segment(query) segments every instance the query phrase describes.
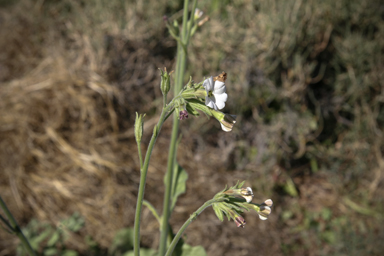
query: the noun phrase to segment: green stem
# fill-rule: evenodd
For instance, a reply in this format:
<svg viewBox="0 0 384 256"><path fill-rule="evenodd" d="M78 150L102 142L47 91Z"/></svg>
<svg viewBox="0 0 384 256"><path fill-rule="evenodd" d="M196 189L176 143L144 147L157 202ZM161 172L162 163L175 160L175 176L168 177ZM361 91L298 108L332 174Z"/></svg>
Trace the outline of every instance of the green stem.
<svg viewBox="0 0 384 256"><path fill-rule="evenodd" d="M166 115L167 113L173 105L172 101L167 107L163 108L160 118L158 122L154 128L154 131L149 144L146 154L141 174L137 203L135 216L134 233L134 256L140 256L140 229L141 213L144 195L146 180L148 169L149 163L154 145L159 134L161 129L162 125L166 119Z"/></svg>
<svg viewBox="0 0 384 256"><path fill-rule="evenodd" d="M12 228L12 231L16 233L23 245L28 254L31 255L35 256L36 255L26 237L25 237L13 216L7 207L0 195L0 206L4 212Z"/></svg>
<svg viewBox="0 0 384 256"><path fill-rule="evenodd" d="M138 151L140 164L140 171L142 171L143 163L142 157L141 144L140 142L137 142Z"/></svg>
<svg viewBox="0 0 384 256"><path fill-rule="evenodd" d="M214 203L219 201L216 199L211 199L205 203L196 211L192 214L190 215L189 219L185 222L176 235L171 243L165 256L171 256L181 236L186 229L192 221L196 219L198 215L202 212L208 207L212 205Z"/></svg>
<svg viewBox="0 0 384 256"><path fill-rule="evenodd" d="M194 13L197 5L197 0L194 0L192 4L192 8L190 22L189 22L187 31L185 35L184 42L186 47L188 46L189 40L191 35L192 29L193 26L195 21L194 17Z"/></svg>
<svg viewBox="0 0 384 256"><path fill-rule="evenodd" d="M167 94L168 92L164 94L163 97L163 108L165 108L165 107L167 104L166 105L167 101Z"/></svg>
<svg viewBox="0 0 384 256"><path fill-rule="evenodd" d="M185 40L186 39L187 31L188 16L188 12L189 0L184 0L183 12L183 16L182 31L181 40L185 43L184 39ZM193 18L192 16L191 18Z"/></svg>
<svg viewBox="0 0 384 256"><path fill-rule="evenodd" d="M170 205L172 188L173 172L175 160L177 139L178 134L179 122L176 113L174 116L174 120L171 138L171 140L168 158L168 164L166 176L166 189L164 197L163 206L163 211L161 227L160 245L159 250L159 256L164 255L166 250L167 242L167 238L169 229ZM173 139L176 138L176 140Z"/></svg>
<svg viewBox="0 0 384 256"><path fill-rule="evenodd" d="M161 232L160 236L159 253L158 255L161 256L165 254L167 247L167 240L169 228L170 205L174 167L176 151L176 146L178 137L179 121L178 113L175 113L173 120L173 125L171 138L169 151L168 156L168 161L166 177L166 185L163 204L163 210L161 228L160 227ZM187 35L188 11L189 0L184 0L184 9L181 40L178 41L177 52L177 57L176 70L174 90L174 95L178 95L182 87L183 83L183 79L185 71L187 54L184 41Z"/></svg>

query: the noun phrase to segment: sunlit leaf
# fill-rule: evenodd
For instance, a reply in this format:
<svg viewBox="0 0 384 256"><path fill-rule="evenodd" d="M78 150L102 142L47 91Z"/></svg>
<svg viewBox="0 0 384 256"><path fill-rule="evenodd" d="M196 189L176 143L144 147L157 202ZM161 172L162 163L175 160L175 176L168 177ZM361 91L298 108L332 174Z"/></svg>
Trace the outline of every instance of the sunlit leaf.
<svg viewBox="0 0 384 256"><path fill-rule="evenodd" d="M193 247L189 245L185 244L184 244L182 248L182 252L181 256L205 256L207 255L204 248L201 246L193 246Z"/></svg>
<svg viewBox="0 0 384 256"><path fill-rule="evenodd" d="M152 249L146 249L140 248L140 256L156 256L156 251ZM130 251L128 252L122 255L125 256L134 256L134 251Z"/></svg>

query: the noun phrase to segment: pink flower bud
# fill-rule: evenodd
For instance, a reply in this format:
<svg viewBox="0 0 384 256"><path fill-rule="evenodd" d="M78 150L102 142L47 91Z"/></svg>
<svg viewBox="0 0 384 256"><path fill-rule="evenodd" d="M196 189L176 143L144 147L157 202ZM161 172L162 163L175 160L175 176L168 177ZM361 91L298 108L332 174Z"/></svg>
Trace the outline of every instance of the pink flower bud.
<svg viewBox="0 0 384 256"><path fill-rule="evenodd" d="M238 227L242 227L243 229L246 223L245 219L243 217L239 216L237 216L234 220L237 226Z"/></svg>
<svg viewBox="0 0 384 256"><path fill-rule="evenodd" d="M182 120L187 119L188 118L188 114L187 110L183 110L179 112L179 119Z"/></svg>

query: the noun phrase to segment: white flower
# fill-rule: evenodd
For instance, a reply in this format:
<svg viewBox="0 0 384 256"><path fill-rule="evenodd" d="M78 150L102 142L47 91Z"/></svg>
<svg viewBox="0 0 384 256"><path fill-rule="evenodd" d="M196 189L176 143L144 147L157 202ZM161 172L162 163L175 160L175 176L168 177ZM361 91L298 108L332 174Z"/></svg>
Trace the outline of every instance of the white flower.
<svg viewBox="0 0 384 256"><path fill-rule="evenodd" d="M259 217L262 220L266 220L270 214L271 212L271 208L267 206L261 206L260 209L259 213L258 211Z"/></svg>
<svg viewBox="0 0 384 256"><path fill-rule="evenodd" d="M205 88L207 95L205 98L205 105L215 110L217 110L221 109L225 107L225 102L227 101L228 95L226 94L226 90L225 83L220 81L214 81L212 75L210 78L206 79L203 83L203 87Z"/></svg>
<svg viewBox="0 0 384 256"><path fill-rule="evenodd" d="M194 19L196 20L200 18L201 18L204 13L204 12L197 8L196 7L194 15Z"/></svg>
<svg viewBox="0 0 384 256"><path fill-rule="evenodd" d="M247 203L250 203L252 200L254 196L253 193L252 189L249 187L245 188L242 188L240 194L241 192L241 196L245 199L246 199Z"/></svg>

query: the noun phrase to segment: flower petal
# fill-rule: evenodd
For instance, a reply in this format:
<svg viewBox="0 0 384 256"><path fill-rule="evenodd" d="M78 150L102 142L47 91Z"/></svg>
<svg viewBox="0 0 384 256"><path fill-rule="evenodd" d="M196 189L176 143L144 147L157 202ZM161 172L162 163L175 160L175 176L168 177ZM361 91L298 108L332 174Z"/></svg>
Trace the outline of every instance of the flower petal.
<svg viewBox="0 0 384 256"><path fill-rule="evenodd" d="M261 205L263 206L264 205L270 207L272 207L273 203L274 202L270 199L268 199Z"/></svg>
<svg viewBox="0 0 384 256"><path fill-rule="evenodd" d="M214 101L215 100L211 100L213 99L211 98L207 96L206 95L205 101L205 105L213 109L217 110L217 107Z"/></svg>
<svg viewBox="0 0 384 256"><path fill-rule="evenodd" d="M226 87L225 86L220 88L216 88L213 90L213 94L222 94L226 92Z"/></svg>
<svg viewBox="0 0 384 256"><path fill-rule="evenodd" d="M228 95L225 93L221 94L214 94L215 98L215 102L219 110L220 109L221 109L225 107L225 102L227 101Z"/></svg>
<svg viewBox="0 0 384 256"><path fill-rule="evenodd" d="M260 209L260 211L258 212L260 219L265 220L267 219L271 212L271 208L267 206L261 206Z"/></svg>
<svg viewBox="0 0 384 256"><path fill-rule="evenodd" d="M232 127L229 127L225 126L221 123L220 122L222 130L226 132L230 132L232 129Z"/></svg>
<svg viewBox="0 0 384 256"><path fill-rule="evenodd" d="M262 220L267 220L267 217L266 217L259 215L259 218Z"/></svg>
<svg viewBox="0 0 384 256"><path fill-rule="evenodd" d="M221 89L219 88L225 87L225 83L220 81L215 81L214 86L215 91L217 89Z"/></svg>
<svg viewBox="0 0 384 256"><path fill-rule="evenodd" d="M252 200L254 195L253 196L253 192L251 188L249 187L245 188L242 188L241 191L241 195L249 204Z"/></svg>
<svg viewBox="0 0 384 256"><path fill-rule="evenodd" d="M214 89L214 85L213 78L211 75L211 77L205 80L204 79L203 86L207 91L208 93L208 91L212 91Z"/></svg>
<svg viewBox="0 0 384 256"><path fill-rule="evenodd" d="M219 81L215 81L214 84L213 93L216 94L221 94L226 92L226 87L224 83Z"/></svg>

